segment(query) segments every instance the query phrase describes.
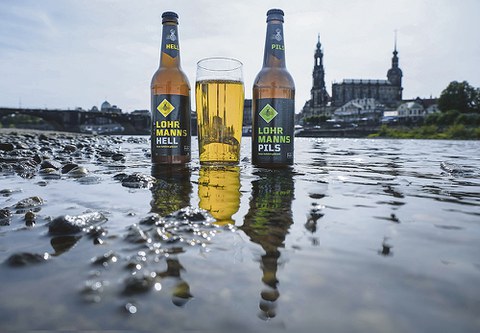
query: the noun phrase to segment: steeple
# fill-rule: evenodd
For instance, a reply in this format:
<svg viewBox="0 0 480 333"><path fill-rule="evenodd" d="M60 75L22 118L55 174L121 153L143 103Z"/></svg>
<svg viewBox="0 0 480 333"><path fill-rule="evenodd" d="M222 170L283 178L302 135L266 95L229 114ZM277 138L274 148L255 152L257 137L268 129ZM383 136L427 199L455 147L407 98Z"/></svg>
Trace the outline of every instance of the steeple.
<svg viewBox="0 0 480 333"><path fill-rule="evenodd" d="M314 55L313 85L311 91L311 107L326 106L330 98L326 90L325 83L325 73L323 65L323 55L322 46L320 40L320 34L318 34L318 38Z"/></svg>
<svg viewBox="0 0 480 333"><path fill-rule="evenodd" d="M398 68L398 66L399 60L397 54L398 56L397 45L397 31L395 30L394 44L394 48L392 60L392 68Z"/></svg>
<svg viewBox="0 0 480 333"><path fill-rule="evenodd" d="M399 89L399 94L398 99L401 100L402 96L402 78L403 74L401 69L399 67L399 61L397 47L397 32L395 29L394 42L394 48L392 60L392 65L390 69L388 70L387 74L387 78L389 82L393 85L398 87Z"/></svg>

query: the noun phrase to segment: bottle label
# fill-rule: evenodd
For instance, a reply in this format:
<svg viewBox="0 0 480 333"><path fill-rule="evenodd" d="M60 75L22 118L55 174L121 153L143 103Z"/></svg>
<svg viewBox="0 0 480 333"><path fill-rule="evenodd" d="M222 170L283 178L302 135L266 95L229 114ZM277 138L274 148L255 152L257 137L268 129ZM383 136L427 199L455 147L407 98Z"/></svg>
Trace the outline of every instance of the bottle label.
<svg viewBox="0 0 480 333"><path fill-rule="evenodd" d="M271 23L267 25L267 32L266 47L269 53L276 57L277 59L281 60L285 58L284 47L283 24L275 24Z"/></svg>
<svg viewBox="0 0 480 333"><path fill-rule="evenodd" d="M254 164L270 164L289 165L293 164L294 152L294 99L270 98L264 99L257 99L254 108L254 112L252 140L252 159Z"/></svg>
<svg viewBox="0 0 480 333"><path fill-rule="evenodd" d="M152 143L152 156L190 156L190 147L191 143L190 128L191 126L190 121L191 117L190 110L190 96L162 94L152 96L152 133L151 137Z"/></svg>
<svg viewBox="0 0 480 333"><path fill-rule="evenodd" d="M177 57L179 53L178 33L176 25L166 25L163 27L162 38L162 52L167 54L173 58Z"/></svg>

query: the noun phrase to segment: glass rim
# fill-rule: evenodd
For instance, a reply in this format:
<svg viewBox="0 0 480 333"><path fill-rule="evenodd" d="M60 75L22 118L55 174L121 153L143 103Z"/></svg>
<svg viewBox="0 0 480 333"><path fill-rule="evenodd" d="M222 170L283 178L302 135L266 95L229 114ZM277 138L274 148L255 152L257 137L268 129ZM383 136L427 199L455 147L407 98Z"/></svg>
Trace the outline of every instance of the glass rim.
<svg viewBox="0 0 480 333"><path fill-rule="evenodd" d="M216 56L212 57L203 58L197 62L197 67L207 71L214 72L225 72L234 71L240 69L243 65L243 64L240 60L230 57ZM233 63L236 63L236 66L231 68L225 69L219 69L209 68L201 65L205 62L207 61L211 61L212 60L216 60L229 61Z"/></svg>

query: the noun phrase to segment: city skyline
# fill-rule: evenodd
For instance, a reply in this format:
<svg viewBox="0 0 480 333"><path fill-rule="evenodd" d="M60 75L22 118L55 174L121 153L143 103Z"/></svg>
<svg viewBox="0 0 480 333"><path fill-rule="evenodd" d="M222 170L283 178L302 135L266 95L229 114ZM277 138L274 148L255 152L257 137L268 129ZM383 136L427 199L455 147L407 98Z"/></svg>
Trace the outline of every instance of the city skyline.
<svg viewBox="0 0 480 333"><path fill-rule="evenodd" d="M196 62L205 57L219 55L234 57L244 62L245 96L250 99L253 81L262 64L266 24L265 13L270 8L282 8L285 12L285 38L287 67L296 82L296 113L300 112L304 104L310 97L315 47L319 33L324 53L325 83L330 95L332 82L340 82L344 79L385 79L391 60L394 44L394 31L397 30L397 48L403 75L404 99L419 97L437 97L452 80L465 81L476 87L480 87L480 70L476 64L480 47L474 36L480 25L475 17L480 9L480 3L473 0L453 1L414 0L392 1L323 1L301 0L292 5L289 1L244 1L221 6L219 0L179 1L159 1L142 0L137 2L102 0L92 1L24 0L0 4L0 100L0 106L12 107L81 108L88 109L107 100L127 112L137 109L150 109L150 79L158 66L162 11L175 10L180 16L179 31L182 65L193 89Z"/></svg>

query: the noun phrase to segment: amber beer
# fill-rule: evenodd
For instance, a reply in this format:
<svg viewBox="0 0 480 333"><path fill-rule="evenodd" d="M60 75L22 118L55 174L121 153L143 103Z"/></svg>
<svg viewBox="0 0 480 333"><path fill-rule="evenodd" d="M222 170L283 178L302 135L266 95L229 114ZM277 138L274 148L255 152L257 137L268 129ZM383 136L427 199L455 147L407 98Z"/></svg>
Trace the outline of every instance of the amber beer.
<svg viewBox="0 0 480 333"><path fill-rule="evenodd" d="M198 128L199 151L201 164L217 164L234 165L238 163L240 158L240 146L242 131L244 96L244 89L240 62L236 60L227 58L209 58L199 61L197 68L197 78L195 92Z"/></svg>
<svg viewBox="0 0 480 333"><path fill-rule="evenodd" d="M151 81L151 106L152 118L151 141L151 158L153 164L184 164L191 161L191 118L190 95L190 86L187 78L181 68L180 61L180 53L178 35L178 15L173 12L163 12L162 17L163 31L161 49L160 64Z"/></svg>
<svg viewBox="0 0 480 333"><path fill-rule="evenodd" d="M252 139L252 162L255 166L272 168L293 165L294 159L294 101L295 87L293 79L286 68L284 38L283 32L284 12L279 9L272 9L267 12L267 27L263 67L256 77L253 86L253 95L252 110L253 114Z"/></svg>

